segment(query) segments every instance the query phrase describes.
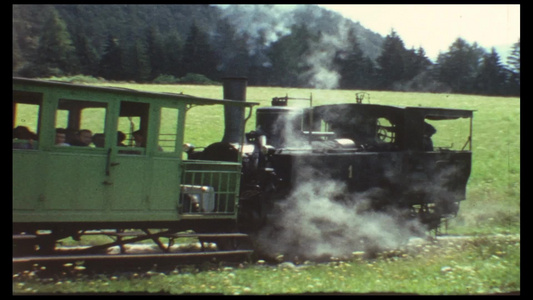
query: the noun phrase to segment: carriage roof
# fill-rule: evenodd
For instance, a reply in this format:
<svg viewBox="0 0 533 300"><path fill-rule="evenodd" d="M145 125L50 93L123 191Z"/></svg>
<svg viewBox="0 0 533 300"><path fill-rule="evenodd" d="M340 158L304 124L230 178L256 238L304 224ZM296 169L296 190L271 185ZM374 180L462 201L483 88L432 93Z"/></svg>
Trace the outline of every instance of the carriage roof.
<svg viewBox="0 0 533 300"><path fill-rule="evenodd" d="M33 79L13 77L13 84L17 84L39 86L65 88L70 89L85 90L89 92L96 92L132 96L137 96L158 99L167 99L171 101L173 100L195 105L214 105L218 104L225 105L231 105L251 107L260 103L254 102L240 101L221 99L216 99L187 95L180 93L154 92L136 90L127 88L96 86L70 83L58 81Z"/></svg>

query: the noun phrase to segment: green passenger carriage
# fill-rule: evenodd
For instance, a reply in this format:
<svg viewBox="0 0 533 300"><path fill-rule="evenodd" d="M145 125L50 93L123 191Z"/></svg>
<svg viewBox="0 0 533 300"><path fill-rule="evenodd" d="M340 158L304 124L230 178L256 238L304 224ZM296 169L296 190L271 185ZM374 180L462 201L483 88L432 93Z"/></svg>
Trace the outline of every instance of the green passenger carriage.
<svg viewBox="0 0 533 300"><path fill-rule="evenodd" d="M194 106L215 105L236 107L243 115L239 126L244 127L244 115L255 103L240 101L207 99L179 94L145 92L127 89L78 85L66 83L13 78L13 219L14 237L34 237L37 245L47 236L47 242L52 244L59 239L75 235L87 230L106 229L118 230L125 229L165 228L173 232L183 230L227 232L235 230L241 172L241 154L236 162L186 160L183 150L186 112ZM77 145L75 134L82 130L89 130L93 138L90 145ZM63 134L73 141L67 146L56 142L56 134Z"/></svg>

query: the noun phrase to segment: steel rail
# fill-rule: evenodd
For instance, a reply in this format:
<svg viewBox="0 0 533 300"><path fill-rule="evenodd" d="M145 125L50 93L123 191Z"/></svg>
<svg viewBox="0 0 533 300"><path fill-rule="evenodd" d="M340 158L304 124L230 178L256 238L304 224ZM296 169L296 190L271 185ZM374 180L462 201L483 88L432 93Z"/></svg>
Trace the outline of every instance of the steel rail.
<svg viewBox="0 0 533 300"><path fill-rule="evenodd" d="M197 252L179 253L160 253L126 254L104 254L82 255L60 255L38 256L17 257L12 259L14 264L19 263L57 262L82 261L100 261L128 259L170 259L193 258L207 258L216 257L239 256L244 256L252 254L253 250L231 250L229 251Z"/></svg>

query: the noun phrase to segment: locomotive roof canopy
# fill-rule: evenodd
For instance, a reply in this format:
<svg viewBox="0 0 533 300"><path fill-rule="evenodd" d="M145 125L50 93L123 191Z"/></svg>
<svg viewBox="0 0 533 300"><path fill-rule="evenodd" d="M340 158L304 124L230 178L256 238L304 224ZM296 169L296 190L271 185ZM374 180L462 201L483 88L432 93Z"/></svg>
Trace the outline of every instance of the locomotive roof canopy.
<svg viewBox="0 0 533 300"><path fill-rule="evenodd" d="M322 105L312 108L317 112L326 114L332 111L351 114L352 113L363 114L369 116L375 116L398 115L407 111L431 120L440 120L464 118L472 118L474 110L457 109L426 107L407 107L388 105L369 104L351 103L346 104L340 104Z"/></svg>

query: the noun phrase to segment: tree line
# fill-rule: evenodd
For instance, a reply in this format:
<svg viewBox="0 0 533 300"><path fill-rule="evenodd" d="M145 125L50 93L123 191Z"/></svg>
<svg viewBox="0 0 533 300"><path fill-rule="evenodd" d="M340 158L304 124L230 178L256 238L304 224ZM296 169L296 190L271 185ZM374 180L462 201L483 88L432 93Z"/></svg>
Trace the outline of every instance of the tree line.
<svg viewBox="0 0 533 300"><path fill-rule="evenodd" d="M109 30L101 40L99 49L89 38L89 33L81 29L70 28L57 10L51 9L41 18L42 27L29 42L14 31L13 56L13 72L15 76L36 77L65 76L79 74L103 78L107 80L165 83L179 82L185 78L195 82L218 80L224 76L247 76L250 85L298 87L316 87L322 71L333 76L334 84L329 88L442 92L491 95L520 95L520 41L513 45L512 52L504 64L495 49L487 51L475 43L471 44L460 37L449 47L448 51L440 54L434 64L428 59L423 48L407 49L399 35L394 30L384 38L381 51L375 60L370 58L361 50L360 39L354 29L349 29L342 46L331 42L323 32L310 30L305 24L294 24L289 33L270 43L253 41L244 33L237 31L227 19L216 19L216 23L208 29L203 23L193 21L184 34L173 30L163 32L156 26L147 26L135 31L135 35L119 35Z"/></svg>

